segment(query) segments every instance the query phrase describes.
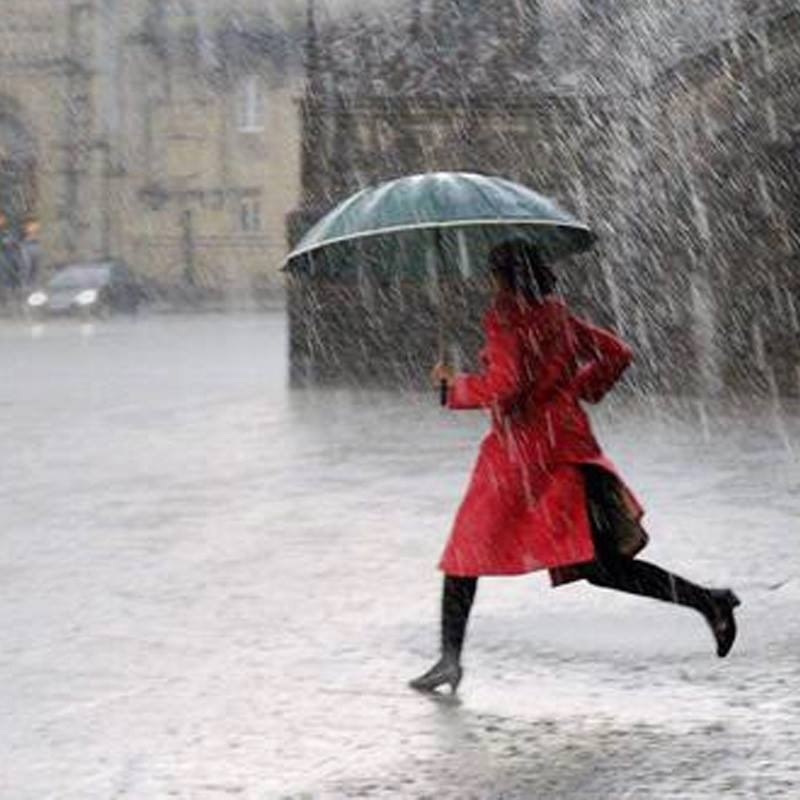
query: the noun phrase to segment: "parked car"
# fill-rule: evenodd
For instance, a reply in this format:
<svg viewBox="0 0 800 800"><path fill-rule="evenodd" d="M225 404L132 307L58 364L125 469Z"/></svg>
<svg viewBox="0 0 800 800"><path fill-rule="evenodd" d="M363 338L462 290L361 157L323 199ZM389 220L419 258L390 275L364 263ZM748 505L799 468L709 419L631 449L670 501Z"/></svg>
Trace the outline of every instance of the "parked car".
<svg viewBox="0 0 800 800"><path fill-rule="evenodd" d="M110 313L122 312L135 313L146 296L141 283L125 265L118 262L107 261L66 265L53 274L44 286L30 293L25 302L30 313L41 315L73 314L83 316L103 316Z"/></svg>

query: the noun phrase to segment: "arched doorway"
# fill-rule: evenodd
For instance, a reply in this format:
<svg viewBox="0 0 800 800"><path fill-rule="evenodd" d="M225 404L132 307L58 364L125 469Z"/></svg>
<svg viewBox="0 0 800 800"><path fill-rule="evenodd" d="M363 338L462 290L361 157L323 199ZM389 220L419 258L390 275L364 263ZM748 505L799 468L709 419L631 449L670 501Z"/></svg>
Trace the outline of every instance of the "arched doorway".
<svg viewBox="0 0 800 800"><path fill-rule="evenodd" d="M17 294L35 281L40 269L40 246L38 240L37 200L37 164L35 142L28 129L21 120L14 100L0 97L0 301L4 304L17 299Z"/></svg>
<svg viewBox="0 0 800 800"><path fill-rule="evenodd" d="M6 220L6 226L15 233L21 232L25 222L37 216L37 169L35 143L29 131L14 112L7 107L7 102L0 101L0 212Z"/></svg>

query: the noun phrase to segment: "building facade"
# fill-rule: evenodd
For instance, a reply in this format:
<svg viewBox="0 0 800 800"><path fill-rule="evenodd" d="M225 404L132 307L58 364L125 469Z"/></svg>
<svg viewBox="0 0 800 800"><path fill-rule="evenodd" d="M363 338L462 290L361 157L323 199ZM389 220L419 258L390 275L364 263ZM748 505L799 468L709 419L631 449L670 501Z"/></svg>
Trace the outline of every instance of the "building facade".
<svg viewBox="0 0 800 800"><path fill-rule="evenodd" d="M278 270L286 250L285 216L299 198L299 131L296 98L303 81L290 26L263 13L263 4L251 1L208 4L183 0L36 0L21 5L13 0L0 0L0 208L12 228L30 218L38 221L44 258L49 265L109 257L123 260L160 290L219 297L242 297L279 291L282 283Z"/></svg>

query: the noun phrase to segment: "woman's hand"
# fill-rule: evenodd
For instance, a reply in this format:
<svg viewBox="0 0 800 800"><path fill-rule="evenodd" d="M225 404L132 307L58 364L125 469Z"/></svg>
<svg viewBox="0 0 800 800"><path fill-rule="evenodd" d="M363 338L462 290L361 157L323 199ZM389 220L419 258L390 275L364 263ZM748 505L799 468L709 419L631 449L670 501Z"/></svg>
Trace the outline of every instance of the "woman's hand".
<svg viewBox="0 0 800 800"><path fill-rule="evenodd" d="M455 382L455 370L442 362L438 362L433 368L431 372L431 379L433 384L438 387L443 381L450 387Z"/></svg>

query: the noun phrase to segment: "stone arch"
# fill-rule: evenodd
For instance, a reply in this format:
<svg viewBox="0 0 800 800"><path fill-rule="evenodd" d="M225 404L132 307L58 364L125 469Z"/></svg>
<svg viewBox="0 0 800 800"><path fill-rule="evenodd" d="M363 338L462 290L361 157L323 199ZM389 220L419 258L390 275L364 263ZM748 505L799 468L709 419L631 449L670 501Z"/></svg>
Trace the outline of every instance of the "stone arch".
<svg viewBox="0 0 800 800"><path fill-rule="evenodd" d="M37 216L38 198L38 185L37 174L38 162L36 140L30 128L25 122L20 104L12 98L0 95L0 209L12 227L20 227L26 219Z"/></svg>

